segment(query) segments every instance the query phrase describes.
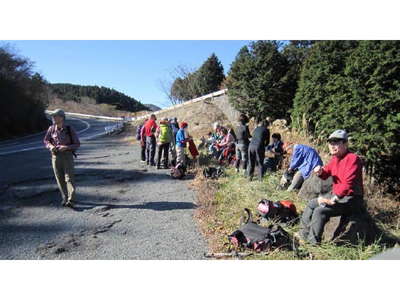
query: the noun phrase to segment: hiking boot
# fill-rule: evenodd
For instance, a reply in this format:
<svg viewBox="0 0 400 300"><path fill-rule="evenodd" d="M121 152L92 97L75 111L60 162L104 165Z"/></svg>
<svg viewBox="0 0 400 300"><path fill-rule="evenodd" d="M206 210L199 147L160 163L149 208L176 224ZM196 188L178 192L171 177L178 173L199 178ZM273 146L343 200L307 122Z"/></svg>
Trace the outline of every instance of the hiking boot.
<svg viewBox="0 0 400 300"><path fill-rule="evenodd" d="M67 201L63 200L61 203L62 206L65 207L67 203Z"/></svg>
<svg viewBox="0 0 400 300"><path fill-rule="evenodd" d="M71 202L66 202L65 207L67 207L73 209L74 207L73 203Z"/></svg>
<svg viewBox="0 0 400 300"><path fill-rule="evenodd" d="M155 163L151 163L150 166L155 167L157 165Z"/></svg>
<svg viewBox="0 0 400 300"><path fill-rule="evenodd" d="M157 170L161 169L161 166L159 165L157 165L156 169L157 167Z"/></svg>

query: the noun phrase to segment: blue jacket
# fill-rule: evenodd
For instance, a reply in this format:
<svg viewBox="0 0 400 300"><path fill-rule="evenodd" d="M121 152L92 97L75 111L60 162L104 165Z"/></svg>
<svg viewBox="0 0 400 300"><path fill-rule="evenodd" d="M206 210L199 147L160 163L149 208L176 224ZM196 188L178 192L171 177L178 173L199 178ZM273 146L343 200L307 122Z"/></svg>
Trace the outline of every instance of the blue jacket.
<svg viewBox="0 0 400 300"><path fill-rule="evenodd" d="M291 162L289 168L292 169L298 169L301 173L304 179L307 179L311 174L314 168L318 165L322 166L323 164L321 159L319 155L315 149L311 147L304 145L300 144L296 144L294 147Z"/></svg>
<svg viewBox="0 0 400 300"><path fill-rule="evenodd" d="M184 129L180 128L182 129L179 129L176 135L176 146L180 147L184 147L185 149L186 145L185 138L185 134Z"/></svg>

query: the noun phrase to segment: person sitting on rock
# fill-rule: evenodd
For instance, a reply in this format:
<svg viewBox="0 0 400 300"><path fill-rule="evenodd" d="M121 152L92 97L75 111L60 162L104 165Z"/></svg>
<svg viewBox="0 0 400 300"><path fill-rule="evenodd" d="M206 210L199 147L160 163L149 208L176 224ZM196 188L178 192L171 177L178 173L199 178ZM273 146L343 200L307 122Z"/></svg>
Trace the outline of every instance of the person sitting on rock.
<svg viewBox="0 0 400 300"><path fill-rule="evenodd" d="M267 156L268 156L264 161L264 168L265 170L276 171L278 163L282 157L284 151L283 148L283 143L281 140L281 135L278 133L274 133L271 137L273 142L266 147Z"/></svg>
<svg viewBox="0 0 400 300"><path fill-rule="evenodd" d="M287 173L291 173L295 172L292 181L287 190L289 191L296 190L300 189L304 181L310 177L312 171L315 167L323 165L322 161L317 151L313 148L309 146L301 144L292 144L287 151L288 152L292 151L291 162Z"/></svg>
<svg viewBox="0 0 400 300"><path fill-rule="evenodd" d="M332 176L333 180L332 195L326 196L321 196L308 202L308 204L303 213L301 219L301 229L299 233L300 239L315 244L320 244L325 224L329 221L330 217L351 215L361 211L364 205L363 196L362 161L357 155L348 150L348 134L343 130L337 130L329 136L328 140L329 150L332 157L328 164L322 168L319 164L312 171L323 180Z"/></svg>

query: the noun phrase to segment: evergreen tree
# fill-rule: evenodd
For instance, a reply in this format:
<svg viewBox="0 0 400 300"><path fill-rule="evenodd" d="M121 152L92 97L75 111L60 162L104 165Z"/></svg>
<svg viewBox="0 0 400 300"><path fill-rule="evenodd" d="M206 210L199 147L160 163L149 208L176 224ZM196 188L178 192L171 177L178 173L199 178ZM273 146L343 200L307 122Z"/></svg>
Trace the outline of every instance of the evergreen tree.
<svg viewBox="0 0 400 300"><path fill-rule="evenodd" d="M272 41L258 41L250 44L249 47L246 46L241 49L231 67L226 84L231 103L238 110L249 115L260 119L268 116L274 118L283 118L288 117L294 95L293 89L290 89L290 81L287 76L290 65L287 59L279 50L279 43Z"/></svg>
<svg viewBox="0 0 400 300"><path fill-rule="evenodd" d="M295 126L300 127L307 124L310 133L320 141L325 140L329 133L334 130L340 128L347 130L352 138L351 145L353 149L364 157L368 172L381 182L389 178L398 178L400 174L399 150L400 130L400 41L325 41L316 43L305 62L301 73L298 90L294 102L293 117Z"/></svg>
<svg viewBox="0 0 400 300"><path fill-rule="evenodd" d="M194 80L196 80L197 90L200 95L202 95L214 92L218 90L221 84L225 77L224 74L224 70L222 65L217 56L213 53L203 64L196 72Z"/></svg>

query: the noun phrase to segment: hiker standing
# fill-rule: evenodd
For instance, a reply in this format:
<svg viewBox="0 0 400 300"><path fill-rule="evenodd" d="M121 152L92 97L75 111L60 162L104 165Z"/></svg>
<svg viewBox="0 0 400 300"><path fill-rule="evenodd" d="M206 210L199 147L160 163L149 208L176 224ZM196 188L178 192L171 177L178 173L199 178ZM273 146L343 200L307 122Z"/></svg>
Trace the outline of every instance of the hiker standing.
<svg viewBox="0 0 400 300"><path fill-rule="evenodd" d="M291 161L288 171L290 173L296 172L290 185L287 190L290 191L300 189L305 180L309 178L312 172L315 167L323 165L322 161L317 151L313 148L309 146L300 144L295 144L290 146L293 152L292 154Z"/></svg>
<svg viewBox="0 0 400 300"><path fill-rule="evenodd" d="M173 139L173 133L169 125L168 118L164 118L161 122L160 120L160 125L157 129L156 134L158 141L157 145L158 149L157 165L157 169L161 169L161 160L162 154L164 154L163 158L164 168L167 169L168 167L168 155L170 144Z"/></svg>
<svg viewBox="0 0 400 300"><path fill-rule="evenodd" d="M265 156L265 148L269 143L270 133L268 129L265 125L265 121L260 121L254 131L253 130L251 141L249 145L248 155L249 157L249 170L248 174L251 181L254 174L255 167L258 166L259 175L259 179L262 180L263 174L263 164Z"/></svg>
<svg viewBox="0 0 400 300"><path fill-rule="evenodd" d="M156 132L158 126L157 125L155 121L158 119L156 117L153 113L145 124L144 127L144 132L146 139L146 161L147 165L156 166L155 161L156 143L155 130Z"/></svg>
<svg viewBox="0 0 400 300"><path fill-rule="evenodd" d="M44 139L45 147L50 150L52 157L52 165L58 187L62 196L62 205L68 207L73 208L75 197L74 163L74 158L75 152L80 146L80 141L74 129L70 126L65 124L65 114L63 110L57 109L52 114L53 124L48 129Z"/></svg>
<svg viewBox="0 0 400 300"><path fill-rule="evenodd" d="M328 141L329 150L332 157L328 164L324 167L318 166L314 168L313 172L324 180L332 176L333 180L332 195L319 197L310 201L305 209L301 218L301 225L300 238L313 244L320 243L325 225L331 217L335 216L350 215L358 212L362 212L364 208L363 194L362 161L358 156L348 150L348 134L343 130L337 130L329 136Z"/></svg>
<svg viewBox="0 0 400 300"><path fill-rule="evenodd" d="M141 150L141 161L142 163L146 163L146 139L144 131L144 126L148 119L146 118L142 124L137 127L136 134L136 138L139 142L140 140Z"/></svg>
<svg viewBox="0 0 400 300"><path fill-rule="evenodd" d="M185 122L181 122L179 131L177 132L176 139L177 162L177 166L179 164L186 165L185 153L186 145L190 138L188 132L188 124Z"/></svg>
<svg viewBox="0 0 400 300"><path fill-rule="evenodd" d="M236 130L237 139L236 150L236 159L235 166L238 173L242 162L244 173L247 169L248 159L248 149L250 141L250 137L251 137L248 126L249 119L248 118L245 114L241 114L238 121L239 121L239 125Z"/></svg>

